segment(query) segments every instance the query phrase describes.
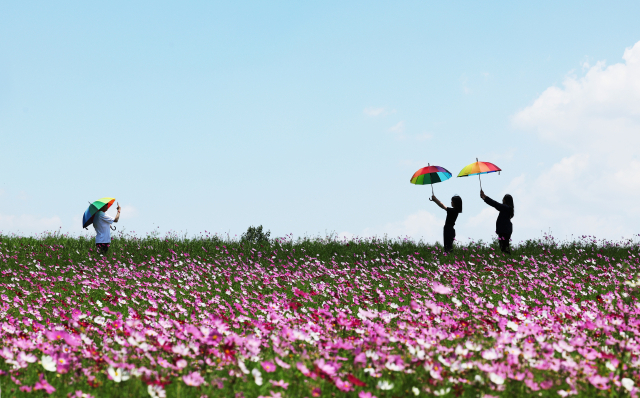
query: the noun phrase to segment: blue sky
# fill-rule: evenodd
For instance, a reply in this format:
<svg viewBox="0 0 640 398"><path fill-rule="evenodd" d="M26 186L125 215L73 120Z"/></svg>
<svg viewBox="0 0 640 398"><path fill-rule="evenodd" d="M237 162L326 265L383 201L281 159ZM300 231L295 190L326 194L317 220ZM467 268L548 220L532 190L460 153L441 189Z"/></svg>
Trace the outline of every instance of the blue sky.
<svg viewBox="0 0 640 398"><path fill-rule="evenodd" d="M540 237L543 230L563 239L586 234L614 240L639 234L640 212L633 207L640 197L640 163L633 149L640 136L640 64L640 31L638 2L251 2L138 2L44 4L33 2L0 3L0 131L2 138L0 193L0 232L32 234L48 230L81 233L80 220L88 201L113 195L124 207L120 227L141 234L154 230L194 234L205 231L240 235L248 226L261 224L275 235L312 236L333 232L346 236L407 236L440 241L445 213L427 200L430 188L408 184L412 173L428 163L440 165L455 173L477 158L495 163L505 171L482 179L486 194L498 198L510 191L515 198L514 241ZM437 195L447 202L454 193L462 195L465 210L457 222L458 239L491 239L497 213L479 200L477 180L456 178L434 186Z"/></svg>

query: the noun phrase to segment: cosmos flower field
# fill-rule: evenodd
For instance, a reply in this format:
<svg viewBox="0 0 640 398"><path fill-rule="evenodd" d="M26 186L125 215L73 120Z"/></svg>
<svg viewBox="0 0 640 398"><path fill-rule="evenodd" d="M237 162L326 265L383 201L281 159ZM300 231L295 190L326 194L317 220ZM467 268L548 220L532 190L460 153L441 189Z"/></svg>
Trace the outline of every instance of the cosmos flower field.
<svg viewBox="0 0 640 398"><path fill-rule="evenodd" d="M440 247L404 240L277 239L260 244L226 240L208 233L194 238L118 236L106 257L97 254L89 238L45 234L37 237L0 236L0 397L294 397L494 397L637 396L640 379L640 304L637 299L640 254L637 242L605 242L586 236L575 242L558 242L548 237L518 244L510 257L500 254L496 244L470 243L445 256Z"/></svg>

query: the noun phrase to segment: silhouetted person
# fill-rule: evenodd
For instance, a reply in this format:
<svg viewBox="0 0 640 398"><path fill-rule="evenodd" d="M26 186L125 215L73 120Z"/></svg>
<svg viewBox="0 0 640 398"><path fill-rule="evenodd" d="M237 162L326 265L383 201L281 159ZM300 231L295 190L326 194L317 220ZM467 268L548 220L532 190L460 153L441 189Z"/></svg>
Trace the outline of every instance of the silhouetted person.
<svg viewBox="0 0 640 398"><path fill-rule="evenodd" d="M456 195L451 198L451 207L447 207L434 196L433 194L431 200L447 212L447 215L443 231L444 251L449 253L453 248L453 243L456 235L454 227L458 216L462 211L462 200L460 196Z"/></svg>
<svg viewBox="0 0 640 398"><path fill-rule="evenodd" d="M481 188L480 197L488 204L500 212L496 222L496 232L499 238L499 244L502 252L510 254L510 240L513 229L511 221L514 215L514 204L512 196L510 194L506 194L503 198L502 203L499 203L484 194L483 190Z"/></svg>
<svg viewBox="0 0 640 398"><path fill-rule="evenodd" d="M121 207L117 203L117 214L115 219L104 213L108 210L108 205L106 205L95 214L93 223L96 233L95 243L98 250L102 255L106 255L109 249L111 241L110 226L113 222L118 222L120 217Z"/></svg>

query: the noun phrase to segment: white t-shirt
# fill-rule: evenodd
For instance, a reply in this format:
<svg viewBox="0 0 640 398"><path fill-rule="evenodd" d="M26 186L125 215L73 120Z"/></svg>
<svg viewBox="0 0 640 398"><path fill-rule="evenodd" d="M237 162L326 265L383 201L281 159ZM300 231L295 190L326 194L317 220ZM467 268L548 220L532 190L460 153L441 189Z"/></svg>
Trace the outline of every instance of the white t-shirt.
<svg viewBox="0 0 640 398"><path fill-rule="evenodd" d="M113 218L101 211L99 211L94 217L93 225L96 231L95 243L111 243L110 228L110 224L114 223L114 218Z"/></svg>

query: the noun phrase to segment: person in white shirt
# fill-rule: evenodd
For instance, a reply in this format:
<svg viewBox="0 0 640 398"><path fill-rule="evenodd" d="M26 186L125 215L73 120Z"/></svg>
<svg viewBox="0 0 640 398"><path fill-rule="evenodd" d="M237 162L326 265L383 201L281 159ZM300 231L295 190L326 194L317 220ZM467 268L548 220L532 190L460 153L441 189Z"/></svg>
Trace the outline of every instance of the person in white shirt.
<svg viewBox="0 0 640 398"><path fill-rule="evenodd" d="M117 214L115 219L106 214L107 207L106 205L99 211L95 214L93 224L96 231L96 237L95 239L96 247L102 255L106 255L109 249L111 241L110 229L110 225L115 222L117 223L119 220L121 209L118 202L117 207Z"/></svg>

